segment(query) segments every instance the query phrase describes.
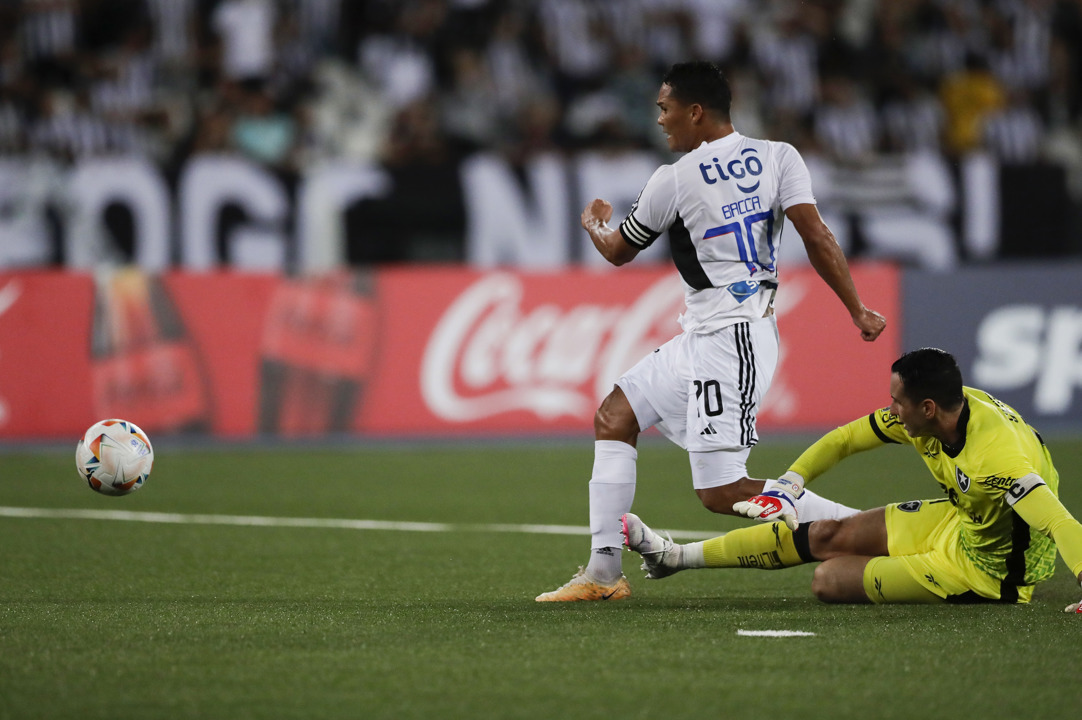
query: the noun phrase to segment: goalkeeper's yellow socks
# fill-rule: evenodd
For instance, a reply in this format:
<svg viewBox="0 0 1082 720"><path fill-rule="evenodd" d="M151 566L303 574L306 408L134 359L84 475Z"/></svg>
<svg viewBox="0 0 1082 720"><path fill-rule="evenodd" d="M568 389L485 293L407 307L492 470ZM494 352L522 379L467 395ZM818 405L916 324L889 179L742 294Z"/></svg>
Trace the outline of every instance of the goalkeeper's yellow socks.
<svg viewBox="0 0 1082 720"><path fill-rule="evenodd" d="M737 529L719 537L701 542L704 567L721 568L743 567L765 569L775 569L794 566L813 561L808 545L808 524L799 525L796 531L790 531L783 521Z"/></svg>

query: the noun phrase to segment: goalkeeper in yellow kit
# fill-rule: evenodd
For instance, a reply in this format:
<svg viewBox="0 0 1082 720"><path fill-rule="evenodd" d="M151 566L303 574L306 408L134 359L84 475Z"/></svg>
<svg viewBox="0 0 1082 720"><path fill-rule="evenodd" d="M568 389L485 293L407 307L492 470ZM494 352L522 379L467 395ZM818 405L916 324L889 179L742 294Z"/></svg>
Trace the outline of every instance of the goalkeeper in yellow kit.
<svg viewBox="0 0 1082 720"><path fill-rule="evenodd" d="M942 350L927 348L905 354L892 365L890 406L830 432L805 451L770 491L734 505L734 511L772 524L740 529L704 542L679 545L657 534L631 513L622 518L625 544L642 555L648 578L661 578L683 569L703 567L751 567L771 569L818 561L811 589L821 601L854 603L1029 602L1035 584L1053 576L1057 548L1072 572L1082 583L1082 526L1057 499L1059 477L1041 437L1013 409L983 391L964 386L955 358ZM947 497L893 504L841 519L798 524L793 498L800 497L804 486L849 455L893 443L911 444L919 453ZM1067 607L1068 612L1082 612L1082 602Z"/></svg>

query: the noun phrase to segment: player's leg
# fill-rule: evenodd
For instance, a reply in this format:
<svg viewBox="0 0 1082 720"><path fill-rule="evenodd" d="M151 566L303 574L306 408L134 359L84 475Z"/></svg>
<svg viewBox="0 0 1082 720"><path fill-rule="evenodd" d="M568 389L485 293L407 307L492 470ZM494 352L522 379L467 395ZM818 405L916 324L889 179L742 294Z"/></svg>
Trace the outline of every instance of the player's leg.
<svg viewBox="0 0 1082 720"><path fill-rule="evenodd" d="M715 453L690 453L693 479L697 494L704 507L717 514L738 515L733 510L733 505L761 493L766 485L765 481L746 477L746 466L737 479L727 482L722 479L728 475L718 467L724 465L727 458L719 451ZM831 500L805 488L803 495L796 501L798 516L801 522L831 519L841 519L857 514L859 510Z"/></svg>
<svg viewBox="0 0 1082 720"><path fill-rule="evenodd" d="M758 442L756 429L757 417L763 399L769 389L778 362L778 334L775 320L772 316L752 323L738 323L706 336L694 337L688 342L683 360L689 384L685 428L694 488L704 507L716 513L734 515L733 505L763 492L764 481L747 477L746 463L751 447ZM806 491L797 502L798 515L803 522L846 517L859 511Z"/></svg>
<svg viewBox="0 0 1082 720"><path fill-rule="evenodd" d="M654 532L633 515L624 516L624 533L626 546L641 553L650 578L664 577L683 569L708 567L776 569L821 560L813 576L812 590L819 600L834 603L938 603L959 598L999 600L997 581L974 569L957 547L958 517L944 500L907 502L867 511L839 521L820 521L801 525L793 532L780 522L743 528L703 542L678 545Z"/></svg>
<svg viewBox="0 0 1082 720"><path fill-rule="evenodd" d="M536 596L538 602L559 602L621 599L630 595L630 588L622 572L620 517L631 509L636 483L638 421L623 391L617 386L604 400L595 415L595 440L594 461L589 487L589 509L591 536L591 552L588 564L567 583L555 590Z"/></svg>
<svg viewBox="0 0 1082 720"><path fill-rule="evenodd" d="M936 577L955 583L955 567L946 564L937 552L914 556L894 557L837 554L848 548L884 551L884 509L862 513L839 523L851 527L836 527L819 534L814 533L815 525L836 523L815 523L801 526L793 533L781 522L744 528L700 543L677 544L646 526L640 519L630 513L624 517L626 545L642 554L649 579L663 578L684 569L710 567L778 569L815 561L810 548L814 545L821 554L832 556L817 567L813 576L812 591L820 601L835 603L935 603L946 601L933 590Z"/></svg>
<svg viewBox="0 0 1082 720"><path fill-rule="evenodd" d="M587 574L602 583L611 583L622 577L620 517L631 509L637 481L637 452L636 445L639 427L634 411L622 389L617 385L604 400L595 415L595 442L594 463L589 484L589 506L591 537L591 555L586 570Z"/></svg>
<svg viewBox="0 0 1082 720"><path fill-rule="evenodd" d="M821 601L834 603L940 603L952 591L968 589L957 580L961 572L956 558L950 558L937 544L954 536L957 518L947 501L911 501L860 514L841 523L815 523L810 531L809 546L811 551L824 560L814 571L812 591Z"/></svg>
<svg viewBox="0 0 1082 720"><path fill-rule="evenodd" d="M866 603L870 602L864 588L864 574L871 557L855 556L841 556L824 562L815 568L812 583L812 593L821 601L831 603Z"/></svg>
<svg viewBox="0 0 1082 720"><path fill-rule="evenodd" d="M621 516L631 509L636 485L637 439L639 431L661 422L662 412L683 414L687 399L682 396L684 384L676 384L670 365L673 348L685 336L678 336L638 363L619 380L617 385L601 404L595 416L595 444L594 463L589 486L591 554L586 567L561 588L538 596L537 601L598 600L626 598L631 593L621 569L622 561L620 550L622 539ZM664 429L665 434L679 444L680 438L670 429Z"/></svg>
<svg viewBox="0 0 1082 720"><path fill-rule="evenodd" d="M704 567L749 567L772 569L848 556L869 556L888 554L883 508L876 508L839 520L827 520L800 524L793 532L782 522L762 524L736 530L717 538L703 541Z"/></svg>
<svg viewBox="0 0 1082 720"><path fill-rule="evenodd" d="M751 448L743 448L738 451L689 452L693 487L703 506L712 512L720 514L734 515L733 504L745 500L762 492L764 481L747 478L746 462Z"/></svg>
<svg viewBox="0 0 1082 720"><path fill-rule="evenodd" d="M628 513L622 518L625 546L643 556L642 569L647 570L647 579L658 579L686 569L713 568L744 568L779 569L813 561L811 557L800 552L795 537L802 534L806 543L807 531L799 527L796 535L782 522L757 525L739 529L709 540L682 544L675 543L666 535L653 530L634 514Z"/></svg>
<svg viewBox="0 0 1082 720"><path fill-rule="evenodd" d="M625 545L644 556L644 567L652 578L664 577L682 569L701 568L742 568L777 569L851 555L868 556L887 553L884 510L880 508L854 515L839 521L819 521L802 524L793 532L782 522L755 525L738 529L709 540L679 545L663 538L631 514L625 515L624 527Z"/></svg>
<svg viewBox="0 0 1082 720"><path fill-rule="evenodd" d="M889 505L885 509L885 521L890 556L873 558L865 567L863 579L864 591L870 601L877 603L922 603L1002 601L1003 583L975 566L965 553L958 540L962 518L946 499L912 501Z"/></svg>
<svg viewBox="0 0 1082 720"><path fill-rule="evenodd" d="M936 604L946 602L946 598L933 592L924 576L915 575L911 566L911 557L884 557L842 556L823 562L815 570L812 583L813 594L822 602L856 604L865 603L918 604Z"/></svg>
<svg viewBox="0 0 1082 720"><path fill-rule="evenodd" d="M887 527L885 519L885 508L875 508L838 520L823 520L808 524L806 537L807 549L806 554L815 560L822 561L848 556L885 556L889 554ZM800 544L805 542L802 532L803 524L797 530Z"/></svg>
<svg viewBox="0 0 1082 720"><path fill-rule="evenodd" d="M884 508L877 508L840 520L826 520L812 523L808 527L807 540L807 555L822 562L817 566L813 575L812 590L816 597L824 602L841 603L863 603L870 602L864 587L865 568L873 557L888 555L888 542Z"/></svg>

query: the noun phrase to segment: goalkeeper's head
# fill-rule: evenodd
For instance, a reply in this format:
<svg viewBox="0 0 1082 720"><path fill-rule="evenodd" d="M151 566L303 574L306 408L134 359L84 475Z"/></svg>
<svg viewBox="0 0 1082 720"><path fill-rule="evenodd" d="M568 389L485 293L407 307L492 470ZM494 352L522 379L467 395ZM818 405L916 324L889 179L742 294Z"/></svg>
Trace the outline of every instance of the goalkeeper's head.
<svg viewBox="0 0 1082 720"><path fill-rule="evenodd" d="M929 399L942 409L949 411L957 410L963 404L963 384L961 372L954 357L949 353L937 348L922 348L904 354L892 364L891 371L898 376L902 383L902 389L907 399L914 403Z"/></svg>

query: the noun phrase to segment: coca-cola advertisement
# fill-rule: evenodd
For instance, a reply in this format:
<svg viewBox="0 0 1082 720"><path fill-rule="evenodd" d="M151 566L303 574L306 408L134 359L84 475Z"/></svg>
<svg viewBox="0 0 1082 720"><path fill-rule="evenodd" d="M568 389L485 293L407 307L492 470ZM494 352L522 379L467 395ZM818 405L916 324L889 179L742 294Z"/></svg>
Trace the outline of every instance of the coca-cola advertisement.
<svg viewBox="0 0 1082 720"><path fill-rule="evenodd" d="M142 418L147 432L203 432L209 429L210 411L206 374L200 367L200 358L167 289L159 277L150 275L133 268L96 273L93 324L91 330L90 357L94 413L99 417Z"/></svg>
<svg viewBox="0 0 1082 720"><path fill-rule="evenodd" d="M339 272L299 280L287 279L277 285L266 315L260 347L260 404L258 414L258 430L262 433L307 436L343 432L352 428L355 414L363 405L373 361L381 335L377 326L379 314L373 293L375 275L365 272Z"/></svg>
<svg viewBox="0 0 1082 720"><path fill-rule="evenodd" d="M677 274L661 269L621 270L581 270L542 274L432 270L391 271L380 274L379 306L387 318L372 390L356 429L371 432L591 433L595 408L621 374L642 357L681 331L677 320L684 307L684 288ZM784 276L775 302L782 342L779 365L759 427L810 430L841 424L888 403L889 365L899 354L897 327L900 322L897 271L889 266L872 265L852 270L865 302L891 318L887 331L874 343L863 342L844 307L812 269L799 269Z"/></svg>
<svg viewBox="0 0 1082 720"><path fill-rule="evenodd" d="M421 430L507 432L592 431L592 418L598 402L610 391L615 380L638 359L679 332L677 318L683 307L683 287L677 275L654 270L618 272L584 271L538 274L431 270L383 273L379 287L380 306L389 316L377 375L380 379L361 415L359 430L400 433Z"/></svg>
<svg viewBox="0 0 1082 720"><path fill-rule="evenodd" d="M0 438L70 437L73 443L97 417L93 406L94 384L91 374L91 330L95 304L95 285L90 275L40 270L17 273L0 273Z"/></svg>
<svg viewBox="0 0 1082 720"><path fill-rule="evenodd" d="M145 274L137 269L93 274L53 271L0 274L0 438L73 437L102 416L123 416L155 434L194 433L236 438L258 436L503 436L591 434L594 410L624 370L679 332L684 288L676 273L660 268L583 269L534 273L472 270L448 266L343 271L308 277L229 272ZM874 343L862 343L843 306L811 269L785 273L775 303L782 340L779 368L761 414L760 429L819 429L848 421L886 403L889 364L899 353L898 271L886 266L863 266L852 269L865 302L888 316L888 331Z"/></svg>

